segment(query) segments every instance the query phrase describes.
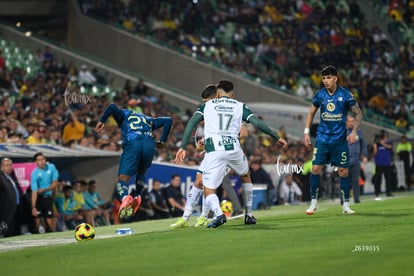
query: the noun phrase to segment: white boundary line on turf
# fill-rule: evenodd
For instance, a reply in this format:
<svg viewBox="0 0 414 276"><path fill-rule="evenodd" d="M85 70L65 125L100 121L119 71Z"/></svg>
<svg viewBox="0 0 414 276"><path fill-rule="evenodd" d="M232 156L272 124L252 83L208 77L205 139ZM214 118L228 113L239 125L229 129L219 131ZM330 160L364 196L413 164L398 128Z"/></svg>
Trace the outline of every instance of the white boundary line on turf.
<svg viewBox="0 0 414 276"><path fill-rule="evenodd" d="M33 247L38 247L52 245L59 245L73 243L78 243L74 238L59 238L39 239L38 234L32 239L26 239L18 240L5 238L0 240L0 253L12 251L22 249ZM99 235L94 239L101 239L117 237L126 236L124 235L110 234L112 235Z"/></svg>

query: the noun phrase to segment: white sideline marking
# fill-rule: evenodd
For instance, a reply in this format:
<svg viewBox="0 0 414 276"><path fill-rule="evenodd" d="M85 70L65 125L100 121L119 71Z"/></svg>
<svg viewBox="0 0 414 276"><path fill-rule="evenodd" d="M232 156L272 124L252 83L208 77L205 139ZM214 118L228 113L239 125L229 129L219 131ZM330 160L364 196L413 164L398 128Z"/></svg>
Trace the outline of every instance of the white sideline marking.
<svg viewBox="0 0 414 276"><path fill-rule="evenodd" d="M0 252L5 252L22 249L31 247L35 247L53 245L58 245L72 243L76 243L75 238L49 238L39 239L39 235L38 234L35 239L27 239L27 238L19 240L14 239L10 238L0 238ZM122 235L99 235L94 239L99 239L117 237Z"/></svg>

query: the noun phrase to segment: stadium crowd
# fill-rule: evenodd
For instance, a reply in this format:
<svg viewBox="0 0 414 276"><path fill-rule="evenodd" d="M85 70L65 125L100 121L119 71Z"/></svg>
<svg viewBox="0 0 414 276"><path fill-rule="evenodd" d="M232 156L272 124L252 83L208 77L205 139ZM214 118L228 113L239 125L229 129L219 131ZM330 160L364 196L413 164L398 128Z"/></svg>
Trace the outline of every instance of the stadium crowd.
<svg viewBox="0 0 414 276"><path fill-rule="evenodd" d="M397 126L407 130L414 108L413 96L414 86L414 46L405 41L394 51L393 44L378 26L368 30L364 17L355 1L339 1L338 5L331 1L221 1L217 3L213 1L177 1L173 6L165 1L127 1L113 0L104 2L88 0L80 0L84 13L102 17L131 31L152 36L157 39L180 48L189 54L196 54L214 63L222 65L237 72L244 73L290 91L297 91L308 85L314 90L320 86L319 67L326 62L340 64L341 85L348 87L355 93L361 106L394 118ZM113 98L108 94L80 99L82 89L90 89L95 85L107 85L108 79L96 69L89 70L86 66L76 67L69 61L57 60L49 47L37 51L34 56L39 69L34 75L19 67L9 67L0 50L0 143L42 143L69 146L77 145L120 152L120 132L114 120L109 122L104 135L98 136L93 130L99 116L111 101L115 101L118 105L136 109L152 116L172 116L173 126L165 149L157 152L156 160L162 162L172 162L179 146L188 114L172 112L175 108L161 96L155 98L142 79L136 84L126 81L123 89ZM262 164L275 164L279 158L286 163L303 164L311 158L301 141L289 141L289 149L284 152L265 135L257 134L254 128L248 126L250 135L242 141L248 156L255 161L259 156ZM190 145L186 165L199 165L203 155ZM305 178L298 177L294 179L306 193ZM412 26L412 16L402 16L408 26ZM116 218L108 218L106 214L105 223L117 223ZM62 192L73 192L67 187L61 183ZM282 128L279 135L285 135Z"/></svg>
<svg viewBox="0 0 414 276"><path fill-rule="evenodd" d="M173 112L175 108L165 101L162 95L157 97L151 96L151 92L141 79L136 85L127 80L123 89L113 97L108 94L97 96L90 95L79 101L80 91L86 87L95 85L98 78L105 84L107 79L95 69L90 73L89 81L80 82L82 71L87 71L87 67L83 66L79 69L56 58L47 46L41 55L36 56L40 71L30 76L21 68L14 66L6 67L10 62L6 60L4 68L0 72L0 88L3 92L0 101L0 143L41 144L63 145L69 147L77 145L105 150L121 151L120 131L115 122L110 119L103 135L97 135L93 130L99 116L107 105L112 101L121 106L135 109L154 116L171 116L173 120L173 127L166 144L166 148L158 151L155 160L161 162L174 162L175 153L179 146L188 114ZM54 229L40 229L46 231L71 229L81 221L86 221L93 225L104 225L110 223L119 223L116 214L116 208L120 203L114 196L110 202L94 202L83 197L90 198L90 188L96 189L96 182L81 179L69 184L59 180L55 196L56 218L53 225ZM278 155L282 153L279 146L273 144L269 137L257 134L254 126L248 126L249 136L243 142L249 157L253 160L260 160L265 164L276 163ZM283 153L282 160L291 162L309 159L301 141L292 141L287 151ZM153 191L147 191L143 204L135 219L146 219L157 218L148 195ZM184 161L186 165L198 165L204 156L190 143L188 159ZM279 135L287 138L285 130L281 128ZM87 201L92 203L86 208ZM163 217L169 217L168 212ZM40 231L36 228L33 232ZM162 183L162 187L168 183Z"/></svg>
<svg viewBox="0 0 414 276"><path fill-rule="evenodd" d="M412 94L414 87L414 45L402 35L405 31L391 29L390 39L383 30L389 29L387 25L369 27L357 1L308 0L284 1L175 1L173 5L167 1L132 1L111 0L104 3L92 0L80 0L82 11L86 14L97 17L135 33L147 36L176 48L188 54L260 81L310 99L310 93L305 92L309 85L314 90L320 86L320 64L330 63L338 65L342 85L349 88L359 100L361 108L368 108L381 115L388 109L394 111L383 118L402 132L408 132L410 123L414 122L414 103ZM389 5L388 15L391 20L401 23L405 20L404 28L413 30L413 1L378 1L383 5Z"/></svg>

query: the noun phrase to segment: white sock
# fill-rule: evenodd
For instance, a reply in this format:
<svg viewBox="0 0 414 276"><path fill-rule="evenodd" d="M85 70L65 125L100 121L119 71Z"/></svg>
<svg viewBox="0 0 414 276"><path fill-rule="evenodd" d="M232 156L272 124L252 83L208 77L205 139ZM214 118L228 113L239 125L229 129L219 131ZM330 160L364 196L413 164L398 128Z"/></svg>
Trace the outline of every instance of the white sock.
<svg viewBox="0 0 414 276"><path fill-rule="evenodd" d="M222 215L223 215L223 213L220 207L219 199L218 198L216 194L211 194L206 197L206 203L210 210L211 209L213 211L216 217Z"/></svg>
<svg viewBox="0 0 414 276"><path fill-rule="evenodd" d="M317 202L317 199L311 199L311 204L315 204L316 206Z"/></svg>
<svg viewBox="0 0 414 276"><path fill-rule="evenodd" d="M182 218L188 220L191 215L193 212L195 206L197 205L198 201L199 198L203 191L203 190L198 188L194 186L192 186L187 196L184 212Z"/></svg>
<svg viewBox="0 0 414 276"><path fill-rule="evenodd" d="M245 211L246 215L251 216L252 216L253 195L253 184L251 183L243 183L243 192L245 203Z"/></svg>
<svg viewBox="0 0 414 276"><path fill-rule="evenodd" d="M203 195L202 208L201 216L202 216L206 218L208 218L208 217L210 210L209 205L208 207L206 199Z"/></svg>

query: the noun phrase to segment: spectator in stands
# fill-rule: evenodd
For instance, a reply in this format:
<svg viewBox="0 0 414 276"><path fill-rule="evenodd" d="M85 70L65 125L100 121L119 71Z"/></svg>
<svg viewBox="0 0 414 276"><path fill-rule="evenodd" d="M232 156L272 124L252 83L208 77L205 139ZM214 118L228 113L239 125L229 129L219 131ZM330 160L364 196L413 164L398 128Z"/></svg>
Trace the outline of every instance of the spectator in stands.
<svg viewBox="0 0 414 276"><path fill-rule="evenodd" d="M139 105L141 101L140 99L136 100L138 99L133 98L128 101L128 109L132 110L139 113L142 113L142 109Z"/></svg>
<svg viewBox="0 0 414 276"><path fill-rule="evenodd" d="M10 130L9 127L5 126L2 126L0 129L0 143L6 143L6 142L8 139L8 134Z"/></svg>
<svg viewBox="0 0 414 276"><path fill-rule="evenodd" d="M407 118L408 117L402 114L398 114L397 117L397 118L394 123L395 127L397 127L399 129L404 131L404 132L409 130L409 123Z"/></svg>
<svg viewBox="0 0 414 276"><path fill-rule="evenodd" d="M87 186L83 180L76 180L73 184L73 199L75 203L75 206L73 207L73 211L81 216L85 222L91 224L89 225L94 225L94 217L95 215L93 209L89 204L88 206L85 200L84 192L84 188L81 186ZM90 203L90 201L87 202Z"/></svg>
<svg viewBox="0 0 414 276"><path fill-rule="evenodd" d="M273 205L276 201L276 190L274 185L268 172L266 172L262 166L262 161L260 156L253 156L252 159L250 167L250 175L253 186L255 184L265 184L267 187L267 206L269 206Z"/></svg>
<svg viewBox="0 0 414 276"><path fill-rule="evenodd" d="M279 196L280 204L283 205L293 205L298 204L301 202L302 198L302 191L298 185L293 179L291 174L286 174L280 185L279 190Z"/></svg>
<svg viewBox="0 0 414 276"><path fill-rule="evenodd" d="M145 186L141 193L141 204L137 212L132 219L133 220L141 221L151 219L155 218L154 217L154 212L152 208L152 205L150 201L150 198L147 186Z"/></svg>
<svg viewBox="0 0 414 276"><path fill-rule="evenodd" d="M164 194L161 189L161 182L158 180L154 180L152 189L150 192L149 196L149 200L154 211L154 218L156 219L169 218L170 214L169 209L167 204L167 200L164 195Z"/></svg>
<svg viewBox="0 0 414 276"><path fill-rule="evenodd" d="M81 186L81 190L83 197L84 201L84 205L83 210L88 214L90 218L90 222L87 222L90 224L95 227L95 223L97 215L97 211L99 207L94 200L94 199L88 190L88 184L87 182L82 180L83 181L80 181Z"/></svg>
<svg viewBox="0 0 414 276"><path fill-rule="evenodd" d="M307 80L303 80L299 86L298 86L296 91L296 95L304 99L308 100L312 99L313 95L314 92L312 88Z"/></svg>
<svg viewBox="0 0 414 276"><path fill-rule="evenodd" d="M85 64L81 66L81 69L78 74L78 83L80 86L85 85L91 85L95 84L97 80L95 76L88 70L86 65Z"/></svg>
<svg viewBox="0 0 414 276"><path fill-rule="evenodd" d="M41 50L40 48L36 50L34 56L34 57L36 61L39 66L43 64L44 58L42 51L42 48Z"/></svg>
<svg viewBox="0 0 414 276"><path fill-rule="evenodd" d="M96 81L97 84L102 86L106 86L108 83L105 75L101 74L98 70L97 68L93 68L92 73L93 76L95 77Z"/></svg>
<svg viewBox="0 0 414 276"><path fill-rule="evenodd" d="M23 135L19 133L10 133L6 142L8 144L16 144L25 145L26 143L24 139L23 140Z"/></svg>
<svg viewBox="0 0 414 276"><path fill-rule="evenodd" d="M394 114L399 114L408 115L413 110L413 106L408 104L405 95L401 97L396 105L395 104Z"/></svg>
<svg viewBox="0 0 414 276"><path fill-rule="evenodd" d="M88 137L84 137L80 140L79 145L81 146L91 148L95 148L94 144L96 143L90 141Z"/></svg>
<svg viewBox="0 0 414 276"><path fill-rule="evenodd" d="M174 174L171 176L170 185L165 189L167 201L170 207L171 215L173 217L178 217L182 216L184 211L185 205L185 199L181 191L181 178L178 174Z"/></svg>
<svg viewBox="0 0 414 276"><path fill-rule="evenodd" d="M388 24L388 31L390 34L393 40L396 44L396 45L398 49L402 42L402 39L401 32L404 31L404 27L401 21L402 20L397 20L397 16L394 14L391 15L391 20Z"/></svg>
<svg viewBox="0 0 414 276"><path fill-rule="evenodd" d="M59 192L56 194L54 203L56 207L58 214L58 220L65 224L66 229L70 230L74 230L78 224L83 223L83 218L78 212L74 211L76 203L73 199L73 187L70 185L64 185L61 192ZM64 228L61 229L64 230ZM58 224L59 226L59 221Z"/></svg>
<svg viewBox="0 0 414 276"><path fill-rule="evenodd" d="M403 74L400 85L401 94L404 95L409 95L414 89L414 77L410 76L410 74L407 66L407 71ZM407 62L405 61L400 61L403 62ZM407 59L409 58L407 57L406 57Z"/></svg>
<svg viewBox="0 0 414 276"><path fill-rule="evenodd" d="M168 154L167 150L160 150L158 155L155 160L155 161L160 162L169 162Z"/></svg>
<svg viewBox="0 0 414 276"><path fill-rule="evenodd" d="M130 99L133 95L134 89L132 85L132 81L130 79L126 79L123 87L123 92L127 94Z"/></svg>
<svg viewBox="0 0 414 276"><path fill-rule="evenodd" d="M70 141L74 141L76 142L80 140L84 137L86 128L86 126L84 123L80 122L74 111L69 111L66 115L66 119L67 119L66 123L63 125L62 130L62 142L67 145Z"/></svg>
<svg viewBox="0 0 414 276"><path fill-rule="evenodd" d="M37 219L35 220L36 226L36 230L40 233L45 232L43 231L51 232L55 231L54 227L53 204L53 192L57 186L58 178L59 174L54 164L47 162L44 154L39 152L34 155L34 160L36 164L36 168L31 173L32 209L32 215ZM46 230L41 223L41 217L44 218L46 225Z"/></svg>
<svg viewBox="0 0 414 276"><path fill-rule="evenodd" d="M368 105L370 107L375 111L379 113L382 113L384 109L385 109L387 105L387 101L382 92L378 92L369 100Z"/></svg>
<svg viewBox="0 0 414 276"><path fill-rule="evenodd" d="M133 94L134 95L140 98L143 96L147 95L148 90L149 90L148 86L147 86L142 78L138 80L138 82L134 89Z"/></svg>
<svg viewBox="0 0 414 276"><path fill-rule="evenodd" d="M386 108L384 110L382 114L388 118L392 119L393 122L395 122L395 120L394 107L390 104L388 104Z"/></svg>
<svg viewBox="0 0 414 276"><path fill-rule="evenodd" d="M95 220L97 220L101 221L103 225L109 225L110 223L110 215L109 204L106 204L104 200L101 198L100 194L96 191L97 185L96 181L91 179L88 183L88 192L90 195L93 201L97 207L95 210L96 214Z"/></svg>
<svg viewBox="0 0 414 276"><path fill-rule="evenodd" d="M57 130L53 128L52 129L48 129L45 131L49 134L44 135L46 136L45 139L46 144L53 145L60 145L62 144L61 139L61 135L60 131Z"/></svg>
<svg viewBox="0 0 414 276"><path fill-rule="evenodd" d="M45 142L44 138L43 140L42 137L43 133L45 132L45 128L42 126L43 127L38 127L34 129L30 136L26 139L26 143L29 144L44 144Z"/></svg>
<svg viewBox="0 0 414 276"><path fill-rule="evenodd" d="M49 46L45 46L44 52L43 55L43 61L50 61L54 59L54 55L51 50L51 47Z"/></svg>

